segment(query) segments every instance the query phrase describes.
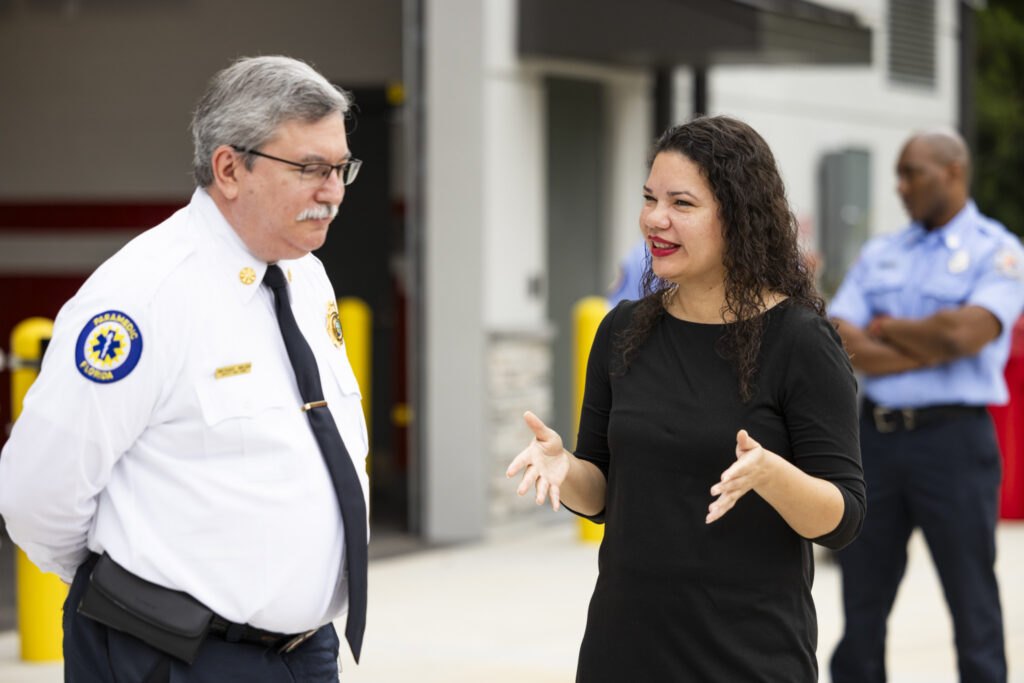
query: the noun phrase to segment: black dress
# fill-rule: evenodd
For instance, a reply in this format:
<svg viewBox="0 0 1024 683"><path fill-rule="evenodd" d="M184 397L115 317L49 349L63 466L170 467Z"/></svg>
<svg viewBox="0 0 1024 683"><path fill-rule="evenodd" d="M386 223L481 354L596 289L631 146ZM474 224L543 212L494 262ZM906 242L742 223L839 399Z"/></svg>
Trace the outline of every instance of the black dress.
<svg viewBox="0 0 1024 683"><path fill-rule="evenodd" d="M755 396L742 404L732 365L716 353L715 345L725 326L690 323L666 315L650 334L622 375L615 342L636 309L636 302L623 302L607 315L598 330L590 356L576 455L600 467L608 480L606 507L595 519L607 523L599 554L599 572L579 657L578 682L675 681L720 682L771 681L790 683L817 681L816 618L811 592L813 565L811 542L799 536L752 490L723 517L709 525L704 522L712 498L709 489L735 460L736 434L742 427L764 446L810 474L836 483L845 499L845 513L836 530L814 541L835 549L856 538L865 513L865 491L859 453L855 377L833 325L804 307L786 300L766 313Z"/></svg>

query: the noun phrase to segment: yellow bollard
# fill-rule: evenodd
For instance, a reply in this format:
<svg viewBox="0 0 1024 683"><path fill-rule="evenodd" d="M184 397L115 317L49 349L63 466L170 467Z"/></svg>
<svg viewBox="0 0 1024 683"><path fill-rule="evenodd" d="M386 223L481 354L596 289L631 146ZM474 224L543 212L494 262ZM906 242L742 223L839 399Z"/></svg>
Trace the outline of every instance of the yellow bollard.
<svg viewBox="0 0 1024 683"><path fill-rule="evenodd" d="M18 547L16 555L17 608L22 660L36 662L62 660L62 609L68 588L53 574L45 574L33 565L22 550ZM18 418L23 407L24 396L38 374L42 340L51 338L53 324L52 320L36 317L20 322L13 330L11 336L11 360L12 422Z"/></svg>
<svg viewBox="0 0 1024 683"><path fill-rule="evenodd" d="M592 296L579 300L574 307L573 312L575 357L573 370L574 382L575 427L574 434L579 432L579 417L582 407L587 364L591 347L599 325L609 309L604 297ZM599 543L603 537L604 527L582 518L578 518L580 540Z"/></svg>
<svg viewBox="0 0 1024 683"><path fill-rule="evenodd" d="M368 438L372 433L371 427L372 353L372 314L368 305L357 297L346 297L338 300L339 317L343 328L347 356L360 389L362 397L362 408L367 427ZM367 459L367 472L371 472L369 453ZM367 439L372 445L372 439Z"/></svg>

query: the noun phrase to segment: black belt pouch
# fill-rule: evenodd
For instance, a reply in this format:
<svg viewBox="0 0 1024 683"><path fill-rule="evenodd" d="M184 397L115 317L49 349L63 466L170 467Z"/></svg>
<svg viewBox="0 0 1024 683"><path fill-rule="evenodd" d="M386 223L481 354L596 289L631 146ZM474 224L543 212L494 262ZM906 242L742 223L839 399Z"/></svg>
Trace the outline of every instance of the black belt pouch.
<svg viewBox="0 0 1024 683"><path fill-rule="evenodd" d="M87 589L78 608L78 612L113 629L127 633L163 652L191 664L210 627L213 611L186 593L166 588L145 580L127 571L104 553L93 568Z"/></svg>

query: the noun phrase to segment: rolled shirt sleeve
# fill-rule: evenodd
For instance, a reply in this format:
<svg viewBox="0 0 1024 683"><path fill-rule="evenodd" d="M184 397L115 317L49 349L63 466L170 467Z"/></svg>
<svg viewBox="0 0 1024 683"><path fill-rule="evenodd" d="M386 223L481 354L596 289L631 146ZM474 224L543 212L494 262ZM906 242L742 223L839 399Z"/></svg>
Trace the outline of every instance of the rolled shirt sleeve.
<svg viewBox="0 0 1024 683"><path fill-rule="evenodd" d="M850 269L828 307L829 317L841 319L862 329L870 322L872 315L871 306L863 282L866 271L866 255L864 250Z"/></svg>
<svg viewBox="0 0 1024 683"><path fill-rule="evenodd" d="M1002 334L1009 334L1024 305L1024 252L1016 239L1008 239L989 257L990 263L981 273L965 304L983 307L995 315L1002 325Z"/></svg>

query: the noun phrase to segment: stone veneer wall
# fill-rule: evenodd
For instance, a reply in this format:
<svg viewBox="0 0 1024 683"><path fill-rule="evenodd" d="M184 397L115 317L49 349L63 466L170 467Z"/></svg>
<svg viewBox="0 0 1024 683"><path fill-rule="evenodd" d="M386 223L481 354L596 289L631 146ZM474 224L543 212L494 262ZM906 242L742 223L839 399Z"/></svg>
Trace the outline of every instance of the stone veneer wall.
<svg viewBox="0 0 1024 683"><path fill-rule="evenodd" d="M487 442L489 446L488 461L488 503L490 522L505 522L520 519L546 511L551 514L550 506L538 507L532 495L518 497L515 491L516 483L505 476L505 472L512 459L529 443L532 435L521 417L528 409L547 421L553 413L551 334L543 332L492 333L488 341L487 356L487 388L488 404L486 415Z"/></svg>

